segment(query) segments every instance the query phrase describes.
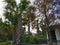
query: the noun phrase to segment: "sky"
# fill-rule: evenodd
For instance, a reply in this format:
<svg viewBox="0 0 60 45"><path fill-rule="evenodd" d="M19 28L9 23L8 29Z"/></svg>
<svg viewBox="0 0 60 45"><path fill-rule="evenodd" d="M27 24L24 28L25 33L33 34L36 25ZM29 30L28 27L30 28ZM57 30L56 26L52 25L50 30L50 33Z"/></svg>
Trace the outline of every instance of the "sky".
<svg viewBox="0 0 60 45"><path fill-rule="evenodd" d="M3 19L3 14L4 10L3 12L4 8L4 3L2 1L4 0L0 0L0 19L2 17Z"/></svg>

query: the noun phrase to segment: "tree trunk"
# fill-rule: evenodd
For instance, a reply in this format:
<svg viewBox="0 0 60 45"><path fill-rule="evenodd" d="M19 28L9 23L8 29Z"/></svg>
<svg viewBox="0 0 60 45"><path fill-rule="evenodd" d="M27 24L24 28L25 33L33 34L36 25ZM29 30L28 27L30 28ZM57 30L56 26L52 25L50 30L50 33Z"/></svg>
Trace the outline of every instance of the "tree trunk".
<svg viewBox="0 0 60 45"><path fill-rule="evenodd" d="M13 45L16 45L16 28L14 28L13 31Z"/></svg>
<svg viewBox="0 0 60 45"><path fill-rule="evenodd" d="M18 21L18 34L17 41L17 45L22 45L22 33L23 35L22 26L22 15L20 15Z"/></svg>
<svg viewBox="0 0 60 45"><path fill-rule="evenodd" d="M30 18L28 18L28 34L30 35L31 34L30 31Z"/></svg>
<svg viewBox="0 0 60 45"><path fill-rule="evenodd" d="M48 45L53 45L51 34L49 26L49 22L46 15L45 14L46 19L46 23L47 29L48 39L47 43L48 41Z"/></svg>
<svg viewBox="0 0 60 45"><path fill-rule="evenodd" d="M47 7L46 9L46 4L44 4L45 8L44 6L44 12L46 20L47 31L48 37L48 42L47 40L48 44L49 45L53 45L53 43L50 30L49 25L49 21L46 14L47 12L46 13Z"/></svg>
<svg viewBox="0 0 60 45"><path fill-rule="evenodd" d="M47 40L48 45L53 45L52 39L50 31L50 29L48 29L47 32L48 39Z"/></svg>
<svg viewBox="0 0 60 45"><path fill-rule="evenodd" d="M38 24L38 19L37 21L37 34L40 35L40 32Z"/></svg>

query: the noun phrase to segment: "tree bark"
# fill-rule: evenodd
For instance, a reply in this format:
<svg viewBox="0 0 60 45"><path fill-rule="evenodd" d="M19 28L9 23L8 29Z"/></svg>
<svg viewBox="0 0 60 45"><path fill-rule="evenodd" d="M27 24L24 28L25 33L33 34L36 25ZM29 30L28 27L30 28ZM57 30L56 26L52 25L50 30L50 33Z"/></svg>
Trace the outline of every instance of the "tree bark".
<svg viewBox="0 0 60 45"><path fill-rule="evenodd" d="M18 21L18 34L17 41L17 45L22 45L23 44L22 41L22 33L23 35L22 26L22 15L20 15Z"/></svg>
<svg viewBox="0 0 60 45"><path fill-rule="evenodd" d="M38 19L37 21L37 34L40 35L40 32L38 24Z"/></svg>
<svg viewBox="0 0 60 45"><path fill-rule="evenodd" d="M31 34L30 31L30 18L28 18L28 34L30 35Z"/></svg>
<svg viewBox="0 0 60 45"><path fill-rule="evenodd" d="M14 28L13 31L13 45L16 45L16 28Z"/></svg>

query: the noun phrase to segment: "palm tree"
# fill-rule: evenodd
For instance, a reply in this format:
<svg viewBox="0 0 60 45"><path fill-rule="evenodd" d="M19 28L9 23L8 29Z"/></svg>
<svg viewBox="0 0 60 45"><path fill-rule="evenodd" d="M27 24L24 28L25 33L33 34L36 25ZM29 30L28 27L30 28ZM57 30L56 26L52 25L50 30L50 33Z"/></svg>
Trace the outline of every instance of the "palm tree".
<svg viewBox="0 0 60 45"><path fill-rule="evenodd" d="M22 26L22 15L24 11L26 12L28 10L26 10L28 6L29 2L30 1L25 0L21 0L21 2L18 7L21 7L19 9L20 11L19 12L18 23L18 34L17 41L17 45L22 45L23 44L22 37L23 33Z"/></svg>
<svg viewBox="0 0 60 45"><path fill-rule="evenodd" d="M7 4L5 8L5 14L4 12L5 20L6 18L11 25L12 25L13 29L12 28L13 32L13 45L16 45L16 32L17 28L16 30L17 26L17 22L19 21L17 21L18 17L17 12L17 5L15 0L5 0L5 1Z"/></svg>
<svg viewBox="0 0 60 45"><path fill-rule="evenodd" d="M29 12L27 16L28 20L27 24L28 22L28 34L30 35L31 34L30 29L30 24L33 20L34 22L35 17L34 13L35 9L35 7L31 6L29 6Z"/></svg>

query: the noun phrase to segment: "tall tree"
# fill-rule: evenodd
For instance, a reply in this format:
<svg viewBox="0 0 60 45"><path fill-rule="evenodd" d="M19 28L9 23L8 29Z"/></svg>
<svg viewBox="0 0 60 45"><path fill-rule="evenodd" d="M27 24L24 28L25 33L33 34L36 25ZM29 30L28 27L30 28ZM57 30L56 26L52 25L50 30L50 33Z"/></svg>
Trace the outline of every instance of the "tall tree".
<svg viewBox="0 0 60 45"><path fill-rule="evenodd" d="M18 20L17 22L18 17L17 13L18 15L17 10L17 5L15 0L5 0L5 1L7 4L5 8L5 12L4 15L6 20L11 24L12 24L13 30L12 28L13 32L13 45L16 45L16 34L17 26Z"/></svg>
<svg viewBox="0 0 60 45"><path fill-rule="evenodd" d="M22 26L22 18L25 12L26 13L27 13L29 9L26 8L30 7L27 5L29 5L29 1L27 0L20 0L20 3L17 5L15 0L5 0L5 1L7 4L5 8L6 10L5 11L5 15L4 13L6 20L7 18L8 22L11 22L9 23L13 25L14 34L13 32L13 45L17 45L15 44L19 45L22 45L22 37L23 33ZM17 34L18 32L17 41L16 40L16 32L18 26L18 31ZM18 25L17 26L17 24L18 24ZM17 43L16 44L16 42L17 42Z"/></svg>
<svg viewBox="0 0 60 45"><path fill-rule="evenodd" d="M52 4L52 0L36 0L36 1L35 5L36 3L38 10L39 8L39 13L40 11L43 15L44 13L45 18L45 22L44 22L47 29L48 39L48 45L52 45L52 40L50 30L49 25L49 21L47 15L46 15L48 11L46 10L49 10L49 6L47 9L47 5L50 4ZM51 9L51 8L50 7L50 9ZM41 21L42 21L42 20L41 19Z"/></svg>
<svg viewBox="0 0 60 45"><path fill-rule="evenodd" d="M17 39L17 45L22 45L23 44L22 37L23 33L22 28L22 17L23 13L27 11L27 9L29 2L28 0L21 0L21 1L19 5L20 8L18 9L20 10L18 16L19 14L18 21L18 39L17 37L18 41Z"/></svg>
<svg viewBox="0 0 60 45"><path fill-rule="evenodd" d="M34 16L35 8L34 6L29 6L28 10L29 9L28 15L27 13L28 23L27 21L28 25L28 34L30 35L31 34L30 29L31 25L30 27L32 21L35 19L35 14Z"/></svg>

